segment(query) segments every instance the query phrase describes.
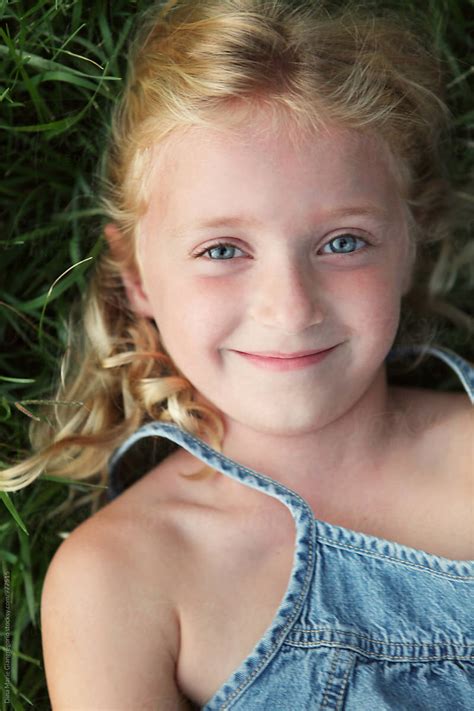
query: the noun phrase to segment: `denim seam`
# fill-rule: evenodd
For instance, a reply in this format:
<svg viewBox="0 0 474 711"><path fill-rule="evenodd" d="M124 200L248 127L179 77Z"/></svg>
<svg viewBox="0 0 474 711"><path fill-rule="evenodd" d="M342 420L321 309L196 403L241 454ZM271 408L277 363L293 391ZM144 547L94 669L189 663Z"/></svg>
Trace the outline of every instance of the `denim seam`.
<svg viewBox="0 0 474 711"><path fill-rule="evenodd" d="M345 694L349 676L355 664L356 656L357 655L351 654L349 663L345 663L345 660L342 661L346 668L343 676L337 684L335 689L331 689L335 692L335 709L341 709ZM328 680L324 692L320 708L329 706L329 689L332 685L334 687L333 681L335 674L336 668L340 663L341 651L349 651L344 649L339 648L337 653L334 654Z"/></svg>
<svg viewBox="0 0 474 711"><path fill-rule="evenodd" d="M332 546L352 550L356 552L374 557L383 558L423 571L427 571L432 574L447 578L464 582L474 581L474 575L459 575L442 571L433 570L429 565L423 565L406 561L394 556L390 556L382 553L372 551L346 543L341 543L325 537L317 535L318 540ZM232 462L233 467L237 464L237 468L254 477L260 478L274 486L278 489L280 486L284 491L286 495L295 498L307 509L309 504L296 492L277 481L260 472L256 472L243 465ZM199 442L199 447L215 457L216 451L204 442ZM310 509L314 524L319 523ZM220 457L226 457L219 452ZM278 499L283 503L282 499Z"/></svg>
<svg viewBox="0 0 474 711"><path fill-rule="evenodd" d="M343 709L344 699L346 695L346 691L348 683L349 675L351 674L356 662L356 655L353 654L349 664L347 664L346 671L342 680L339 697L335 711L339 711Z"/></svg>
<svg viewBox="0 0 474 711"><path fill-rule="evenodd" d="M269 484L275 488L283 490L284 497L298 500L302 507L308 510L308 504L300 495L283 484L260 472L257 472L231 459L195 436L191 433L171 423L157 421L146 423L133 434L137 434L140 430L150 429L152 434L144 436L159 437L167 436L153 431L153 425L157 425L157 429L162 431L163 425L166 433L168 427L178 435L178 442L172 438L168 438L180 445L184 440L192 453L197 451L202 450L212 458L222 459L232 469L236 469L249 475L258 481L262 479L265 484ZM121 456L128 450L124 447L128 440L117 449L117 453L121 449ZM128 439L134 444L133 435ZM312 518L314 519L313 511L309 508ZM113 461L115 457L113 454L109 461ZM280 500L281 503L285 503L278 497L273 497ZM210 462L205 462L214 468Z"/></svg>
<svg viewBox="0 0 474 711"><path fill-rule="evenodd" d="M312 564L315 548L313 544L314 532L314 522L312 522L313 535L310 538L308 547L311 552L308 561L305 574L305 581L298 597L297 602L293 607L292 613L284 626L281 630L277 639L268 651L266 655L262 658L258 666L253 671L232 693L224 702L220 708L221 710L225 710L242 689L250 683L259 672L274 651L280 641L285 635L289 627L293 624L294 620L300 612L299 607L300 600L305 597L312 581Z"/></svg>
<svg viewBox="0 0 474 711"><path fill-rule="evenodd" d="M374 551L369 550L365 548L351 545L347 543L343 543L318 535L318 540L330 546L338 548L351 550L362 555L385 559L410 567L439 576L456 580L462 582L467 582L474 581L474 575L459 575L439 570L435 570L427 565L423 565L404 560L397 557ZM467 564L472 561L466 561Z"/></svg>
<svg viewBox="0 0 474 711"><path fill-rule="evenodd" d="M288 500L297 503L311 514L314 524L325 523L316 519L307 501L300 495L283 484L260 472L256 472L241 464L230 459L190 433L170 423L155 421L144 425L138 430L124 443L119 447L109 460L112 471L119 452L121 456L128 448L127 443L135 444L135 436L142 430L151 430L152 434L143 436L165 436L169 427L179 438L167 437L181 446L185 441L185 448L192 452L200 451L218 459L225 460L230 469L243 471L262 486L255 488L268 494L266 485L269 485L279 492L281 496L269 494L288 507ZM322 541L329 545L354 551L360 554L394 561L416 569L446 578L463 582L474 581L474 576L468 575L460 575L435 570L428 565L422 565L403 560L398 557L392 556L369 550L360 546L354 546L348 543L342 543L318 534L318 540ZM152 432L155 428L162 432Z"/></svg>
<svg viewBox="0 0 474 711"><path fill-rule="evenodd" d="M340 647L338 647L336 652L333 655L333 660L332 658L331 666L329 671L328 678L321 703L321 708L327 707L328 697L328 691L332 683L335 674L335 670L337 666L339 655Z"/></svg>
<svg viewBox="0 0 474 711"><path fill-rule="evenodd" d="M304 572L304 579L296 601L292 601L292 606L283 625L279 630L277 636L256 667L223 702L218 708L226 710L243 688L250 684L283 642L285 636L300 613L302 605L312 582L315 556L316 552L315 537L316 521L307 503L300 495L264 474L256 472L230 459L190 433L170 423L155 422L146 424L135 433L140 432L140 436L166 436L192 453L199 453L205 459L207 464L224 474L231 471L238 473L244 473L258 484L256 488L262 491L273 489L274 493L266 492L290 509L296 527L296 539L300 538L301 531L306 528L308 542L305 548L306 562L298 565L299 572ZM280 605L268 630L271 641L273 626L280 624L279 617ZM112 468L119 453L122 454L128 448L122 445L111 458ZM227 685L225 681L223 685L215 694L215 704L219 703L218 697L226 693L223 688ZM292 509L297 509L301 518L305 513L308 520L306 525L296 516ZM294 567L286 591L290 591L295 581ZM241 662L240 667L254 657L252 653ZM298 553L299 546L295 544L294 558L302 557ZM222 469L214 466L212 461L217 459ZM132 435L128 441L128 447L135 441ZM259 647L263 637L254 646ZM244 478L240 476L239 480L245 482ZM205 703L207 707L212 699ZM231 676L235 676L236 670Z"/></svg>
<svg viewBox="0 0 474 711"><path fill-rule="evenodd" d="M307 508L307 504L299 494L289 489L283 484L260 472L257 472L243 465L232 460L225 455L209 446L206 442L200 440L198 443L193 442L194 447L203 449L212 456L218 455L224 459L234 468L236 468L258 479L261 478L266 482L281 488L285 490L285 494L289 494L293 497L297 497L300 502ZM185 432L186 436L191 433ZM194 434L190 436L194 438Z"/></svg>
<svg viewBox="0 0 474 711"><path fill-rule="evenodd" d="M354 652L359 656L363 656L371 658L376 658L381 660L407 662L452 661L474 661L474 653L471 655L456 655L449 654L437 656L413 657L409 656L391 655L387 653L381 653L369 652L353 646L343 643L325 641L311 642L304 642L296 643L289 641L285 641L284 645L295 647L326 647L343 649Z"/></svg>
<svg viewBox="0 0 474 711"><path fill-rule="evenodd" d="M340 635L354 636L369 642L372 642L386 646L394 645L412 647L414 646L421 647L428 645L434 647L443 647L449 644L457 645L457 642L447 642L443 643L429 642L401 642L393 640L382 640L355 632L349 631L339 630L329 627L316 627L310 628L294 627L292 631L297 632L309 633L320 632L328 632ZM463 646L474 648L474 644L466 643L462 643Z"/></svg>

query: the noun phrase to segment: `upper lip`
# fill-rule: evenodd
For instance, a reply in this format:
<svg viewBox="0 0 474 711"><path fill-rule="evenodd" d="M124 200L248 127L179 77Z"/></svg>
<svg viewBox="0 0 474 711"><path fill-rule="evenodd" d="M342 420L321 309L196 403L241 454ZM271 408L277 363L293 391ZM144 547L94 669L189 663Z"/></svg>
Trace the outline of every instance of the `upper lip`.
<svg viewBox="0 0 474 711"><path fill-rule="evenodd" d="M262 357L271 357L283 359L297 358L322 352L329 349L330 347L326 348L306 350L289 353L286 353L274 351L250 352L246 351L237 351L251 355Z"/></svg>

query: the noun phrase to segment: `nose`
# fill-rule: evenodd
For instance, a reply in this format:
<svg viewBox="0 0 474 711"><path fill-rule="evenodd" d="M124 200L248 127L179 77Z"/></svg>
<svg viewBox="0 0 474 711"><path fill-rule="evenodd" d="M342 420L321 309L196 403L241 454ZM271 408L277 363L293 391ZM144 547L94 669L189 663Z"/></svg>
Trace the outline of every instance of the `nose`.
<svg viewBox="0 0 474 711"><path fill-rule="evenodd" d="M262 325L278 329L287 333L298 333L311 326L322 322L324 318L324 313L320 297L320 286L316 280L314 269L307 260L302 263L287 255L279 260L278 264L267 265L264 270L255 275L255 283L252 290L253 295L251 300L250 315L253 319Z"/></svg>

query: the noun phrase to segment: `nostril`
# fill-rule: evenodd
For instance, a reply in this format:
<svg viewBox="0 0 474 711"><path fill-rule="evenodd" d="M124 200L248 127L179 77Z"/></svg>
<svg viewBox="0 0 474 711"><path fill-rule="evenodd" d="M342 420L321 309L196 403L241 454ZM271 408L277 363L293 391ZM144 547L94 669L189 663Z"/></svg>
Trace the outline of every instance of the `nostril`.
<svg viewBox="0 0 474 711"><path fill-rule="evenodd" d="M289 333L300 332L310 326L321 323L324 319L324 311L314 282L304 281L300 275L295 273L282 277L275 277L267 282L261 281L259 285L255 290L250 312L253 319L263 325L279 329Z"/></svg>

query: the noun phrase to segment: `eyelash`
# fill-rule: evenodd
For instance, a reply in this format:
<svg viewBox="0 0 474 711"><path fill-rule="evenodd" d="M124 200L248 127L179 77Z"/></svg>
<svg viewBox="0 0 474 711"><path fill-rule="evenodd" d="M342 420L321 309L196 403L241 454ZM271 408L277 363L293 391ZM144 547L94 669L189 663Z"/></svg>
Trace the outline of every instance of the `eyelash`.
<svg viewBox="0 0 474 711"><path fill-rule="evenodd" d="M221 247L229 247L243 252L239 247L230 243L223 241L217 241L195 255L197 257L201 257L212 250ZM324 248L342 237L351 237L357 242L363 242L366 248L370 246L367 240L359 236L349 233L342 233L337 235L323 245ZM361 251L360 249L355 249L349 252L324 252L324 254L344 255L346 256ZM213 259L209 257L207 261L233 261L233 258Z"/></svg>

